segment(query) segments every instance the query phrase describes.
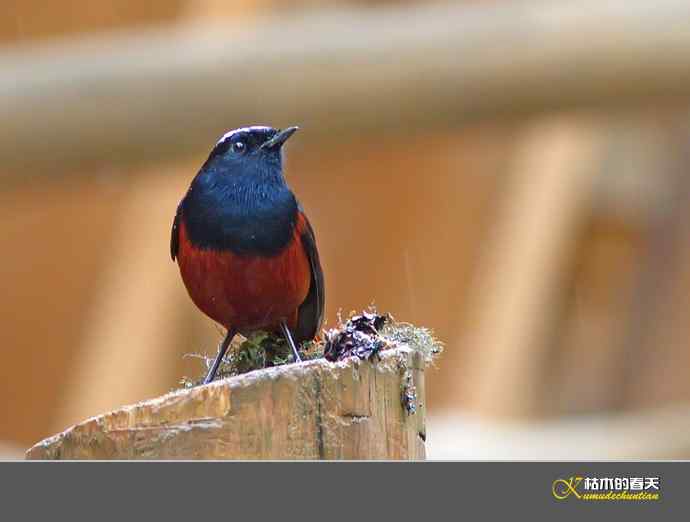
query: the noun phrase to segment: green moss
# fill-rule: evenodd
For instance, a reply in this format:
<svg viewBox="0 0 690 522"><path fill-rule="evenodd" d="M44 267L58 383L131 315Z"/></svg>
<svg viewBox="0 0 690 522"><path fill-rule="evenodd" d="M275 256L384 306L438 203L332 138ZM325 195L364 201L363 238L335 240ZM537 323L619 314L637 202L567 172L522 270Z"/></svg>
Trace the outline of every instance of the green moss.
<svg viewBox="0 0 690 522"><path fill-rule="evenodd" d="M363 336L356 335L354 339L360 339L370 345L373 339L378 339L383 350L407 345L422 352L426 365L431 364L443 349L443 344L435 338L432 330L407 323L395 321L390 315L378 316L374 309L362 314L351 313L345 322L340 317L336 327L328 331L322 339L304 343L299 351L303 361L324 358L324 349L328 339L339 338L338 334L352 328L354 324L361 324L363 315L370 314L373 323L375 315L377 328ZM217 378L231 377L259 369L292 363L294 358L284 338L260 330L247 339L237 336L230 347L217 372ZM188 354L184 357L196 358L202 362L199 375L194 378L184 377L180 382L183 388L189 388L201 383L215 358L200 354ZM349 356L353 351L349 349L343 353ZM353 337L349 335L348 342L352 341Z"/></svg>

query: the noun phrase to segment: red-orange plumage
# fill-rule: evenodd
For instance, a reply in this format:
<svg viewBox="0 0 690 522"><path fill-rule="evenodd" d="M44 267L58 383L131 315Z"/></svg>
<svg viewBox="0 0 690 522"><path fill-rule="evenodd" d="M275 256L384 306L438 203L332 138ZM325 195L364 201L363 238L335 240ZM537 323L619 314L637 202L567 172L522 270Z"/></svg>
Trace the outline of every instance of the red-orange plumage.
<svg viewBox="0 0 690 522"><path fill-rule="evenodd" d="M304 302L309 291L311 278L311 267L301 238L307 226L304 216L299 212L291 241L279 254L269 257L236 255L231 252L196 248L189 241L184 221L179 225L179 247L177 258L182 278L192 300L207 315L227 328L236 328L240 333L260 329L277 331L281 320L285 320L290 328L295 328L299 306Z"/></svg>

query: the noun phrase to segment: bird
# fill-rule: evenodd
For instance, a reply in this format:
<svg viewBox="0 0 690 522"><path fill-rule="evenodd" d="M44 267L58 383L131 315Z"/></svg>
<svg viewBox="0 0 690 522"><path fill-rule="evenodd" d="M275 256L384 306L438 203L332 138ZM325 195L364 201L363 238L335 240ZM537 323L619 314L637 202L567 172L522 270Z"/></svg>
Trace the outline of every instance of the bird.
<svg viewBox="0 0 690 522"><path fill-rule="evenodd" d="M192 301L202 312L227 330L203 384L211 383L232 340L238 333L246 337L259 330L271 332L285 337L297 363L301 361L297 345L316 337L323 323L325 298L324 277L317 248L315 234L302 206L286 182L283 171L283 145L299 128L295 126L279 129L259 124L227 131L217 142L194 178L177 208L171 229L170 256L177 263L183 283Z"/></svg>

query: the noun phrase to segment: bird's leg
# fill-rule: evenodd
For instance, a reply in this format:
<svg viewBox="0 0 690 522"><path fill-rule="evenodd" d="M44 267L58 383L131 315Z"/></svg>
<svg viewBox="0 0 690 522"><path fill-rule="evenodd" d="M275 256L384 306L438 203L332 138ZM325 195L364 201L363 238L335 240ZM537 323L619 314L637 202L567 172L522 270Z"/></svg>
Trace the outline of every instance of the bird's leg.
<svg viewBox="0 0 690 522"><path fill-rule="evenodd" d="M206 377L203 382L203 384L207 384L213 381L222 360L231 342L235 335L236 331L233 329L228 329L227 333L219 346L218 353L215 360Z"/></svg>
<svg viewBox="0 0 690 522"><path fill-rule="evenodd" d="M296 345L293 339L290 331L286 323L283 320L280 325L282 332L294 355L296 362L302 362L302 360L298 353Z"/></svg>

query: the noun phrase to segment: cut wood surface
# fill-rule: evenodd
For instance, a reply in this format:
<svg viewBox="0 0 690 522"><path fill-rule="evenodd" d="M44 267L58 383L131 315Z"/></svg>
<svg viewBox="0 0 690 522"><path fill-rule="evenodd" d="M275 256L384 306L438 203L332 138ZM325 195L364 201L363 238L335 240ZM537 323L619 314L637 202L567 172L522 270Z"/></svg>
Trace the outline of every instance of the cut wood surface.
<svg viewBox="0 0 690 522"><path fill-rule="evenodd" d="M260 370L201 386L185 389L91 418L37 444L27 451L26 458L34 460L63 459L380 459L417 460L425 458L424 360L422 354L410 348L402 347L381 353L380 359L372 362L351 358L333 364L323 359ZM408 411L403 402L403 393L415 389L415 412Z"/></svg>

